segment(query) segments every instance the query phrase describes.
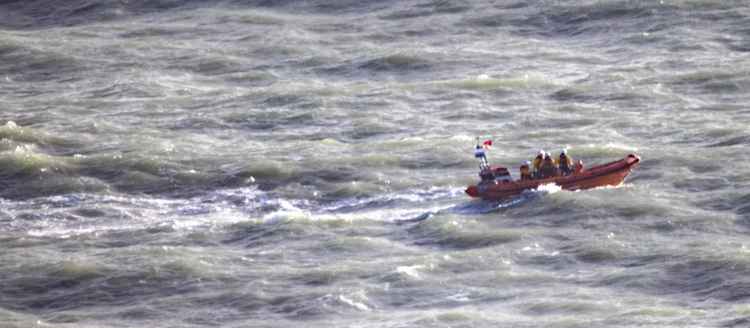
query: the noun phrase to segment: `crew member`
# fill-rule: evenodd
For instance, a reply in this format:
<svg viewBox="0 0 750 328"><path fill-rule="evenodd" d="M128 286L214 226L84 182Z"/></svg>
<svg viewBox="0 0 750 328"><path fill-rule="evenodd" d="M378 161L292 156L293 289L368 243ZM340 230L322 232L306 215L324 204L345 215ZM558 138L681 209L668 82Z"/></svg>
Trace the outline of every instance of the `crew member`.
<svg viewBox="0 0 750 328"><path fill-rule="evenodd" d="M573 159L569 156L567 154L567 150L563 149L559 156L558 162L557 163L561 174L564 175L569 175L573 170Z"/></svg>
<svg viewBox="0 0 750 328"><path fill-rule="evenodd" d="M535 159L534 157L533 164L533 168L532 173L534 178L540 178L540 168L544 159L545 151L541 149Z"/></svg>
<svg viewBox="0 0 750 328"><path fill-rule="evenodd" d="M531 180L532 178L530 171L530 164L532 164L528 161L527 161L521 165L520 168L520 174L521 180Z"/></svg>
<svg viewBox="0 0 750 328"><path fill-rule="evenodd" d="M545 153L545 155L541 166L539 170L541 178L544 179L557 176L559 172L558 173L558 169L553 160L550 153Z"/></svg>

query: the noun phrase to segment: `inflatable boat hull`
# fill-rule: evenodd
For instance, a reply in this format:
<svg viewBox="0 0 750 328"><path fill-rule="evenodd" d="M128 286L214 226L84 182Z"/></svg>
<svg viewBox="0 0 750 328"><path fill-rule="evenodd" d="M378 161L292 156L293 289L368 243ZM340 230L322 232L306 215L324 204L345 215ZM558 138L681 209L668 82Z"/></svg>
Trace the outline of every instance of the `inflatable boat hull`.
<svg viewBox="0 0 750 328"><path fill-rule="evenodd" d="M535 189L541 185L550 184L555 184L566 190L580 190L606 186L616 186L622 184L624 180L629 174L640 163L640 159L636 154L631 154L620 160L605 164L592 167L583 171L566 176L561 176L544 179L520 180L505 182L486 181L476 185L469 186L465 191L470 197L481 198L487 200L500 200L519 195L525 191Z"/></svg>

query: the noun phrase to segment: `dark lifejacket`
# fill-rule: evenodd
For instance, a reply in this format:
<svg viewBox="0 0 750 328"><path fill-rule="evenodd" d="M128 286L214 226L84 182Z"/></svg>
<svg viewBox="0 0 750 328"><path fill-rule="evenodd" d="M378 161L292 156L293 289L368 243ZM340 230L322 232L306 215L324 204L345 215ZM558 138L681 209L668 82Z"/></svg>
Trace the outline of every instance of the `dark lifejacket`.
<svg viewBox="0 0 750 328"><path fill-rule="evenodd" d="M556 176L558 174L558 170L554 162L551 158L547 157L546 157L541 166L539 170L541 178L548 178Z"/></svg>
<svg viewBox="0 0 750 328"><path fill-rule="evenodd" d="M572 158L569 157L564 154L561 153L559 157L559 162L558 160L560 172L561 171L566 174L570 173L572 170L573 162Z"/></svg>

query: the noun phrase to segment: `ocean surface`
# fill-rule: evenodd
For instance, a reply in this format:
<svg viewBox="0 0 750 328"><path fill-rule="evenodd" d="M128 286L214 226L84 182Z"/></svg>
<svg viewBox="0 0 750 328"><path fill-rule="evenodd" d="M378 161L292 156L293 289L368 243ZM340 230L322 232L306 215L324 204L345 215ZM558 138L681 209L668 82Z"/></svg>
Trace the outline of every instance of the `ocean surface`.
<svg viewBox="0 0 750 328"><path fill-rule="evenodd" d="M0 1L0 327L748 327L750 320L750 2L744 1L682 0L643 1L299 0L152 0ZM564 148L587 165L609 162L636 152L643 160L622 186L572 192L546 187L500 203L471 200L462 190L478 180L473 148L476 137L494 140L488 159L513 171L541 148L557 154Z"/></svg>

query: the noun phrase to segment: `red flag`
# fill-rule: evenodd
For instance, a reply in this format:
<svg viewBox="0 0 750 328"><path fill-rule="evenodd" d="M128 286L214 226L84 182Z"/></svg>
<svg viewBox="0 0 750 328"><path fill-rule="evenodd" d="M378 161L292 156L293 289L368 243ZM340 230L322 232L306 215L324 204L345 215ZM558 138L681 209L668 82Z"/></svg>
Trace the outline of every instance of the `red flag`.
<svg viewBox="0 0 750 328"><path fill-rule="evenodd" d="M490 148L488 147L492 146L492 140L486 140L483 142L483 146L486 148Z"/></svg>

